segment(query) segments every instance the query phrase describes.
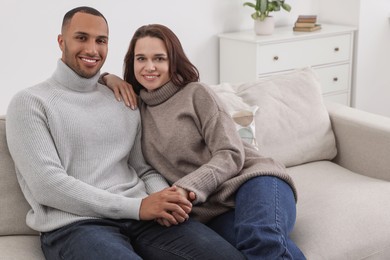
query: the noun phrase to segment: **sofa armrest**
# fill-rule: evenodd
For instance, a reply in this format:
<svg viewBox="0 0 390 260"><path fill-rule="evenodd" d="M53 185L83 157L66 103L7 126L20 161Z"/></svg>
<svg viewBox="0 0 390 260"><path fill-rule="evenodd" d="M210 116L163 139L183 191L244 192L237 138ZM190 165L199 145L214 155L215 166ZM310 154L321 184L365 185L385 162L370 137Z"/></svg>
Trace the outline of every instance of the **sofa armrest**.
<svg viewBox="0 0 390 260"><path fill-rule="evenodd" d="M333 103L326 104L330 117L333 129L335 134L338 153L334 161L338 164L354 172L371 177L382 179L390 181L390 118L366 112L353 108Z"/></svg>

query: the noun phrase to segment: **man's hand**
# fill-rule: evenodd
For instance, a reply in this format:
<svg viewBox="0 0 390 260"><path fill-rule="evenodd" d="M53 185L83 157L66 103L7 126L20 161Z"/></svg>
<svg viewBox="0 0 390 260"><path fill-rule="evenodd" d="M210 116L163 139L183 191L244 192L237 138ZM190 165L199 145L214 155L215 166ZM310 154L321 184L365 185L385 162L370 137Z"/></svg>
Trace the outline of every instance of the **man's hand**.
<svg viewBox="0 0 390 260"><path fill-rule="evenodd" d="M103 80L106 84L114 93L117 100L119 101L123 100L127 106L134 110L135 109L137 108L137 97L132 87L132 85L123 80L117 76L113 74L108 74L103 77Z"/></svg>
<svg viewBox="0 0 390 260"><path fill-rule="evenodd" d="M165 226L176 225L183 222L189 218L188 214L191 210L192 206L191 202L178 191L178 187L173 186L165 189L159 192L154 193L143 199L141 203L140 214L140 220L151 220L155 219L159 223Z"/></svg>

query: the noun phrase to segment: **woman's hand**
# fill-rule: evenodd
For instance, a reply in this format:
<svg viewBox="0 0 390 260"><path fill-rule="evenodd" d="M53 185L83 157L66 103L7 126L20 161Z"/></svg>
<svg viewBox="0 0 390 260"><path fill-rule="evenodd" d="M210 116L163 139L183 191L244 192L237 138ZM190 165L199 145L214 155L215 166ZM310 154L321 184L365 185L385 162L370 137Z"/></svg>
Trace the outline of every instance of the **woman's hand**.
<svg viewBox="0 0 390 260"><path fill-rule="evenodd" d="M196 199L196 196L194 192L190 191L188 191L180 187L177 187L178 192L179 192L186 198L190 201L192 202L193 201Z"/></svg>
<svg viewBox="0 0 390 260"><path fill-rule="evenodd" d="M192 209L192 205L190 201L179 192L177 187L173 186L152 194L142 200L140 210L140 220L151 220L155 219L159 224L166 226L176 225L183 222L189 218L188 214Z"/></svg>
<svg viewBox="0 0 390 260"><path fill-rule="evenodd" d="M132 85L127 82L123 80L119 77L113 74L107 74L102 77L103 82L113 91L117 100L119 101L123 100L127 106L134 110L135 109L137 108L137 97L132 87Z"/></svg>

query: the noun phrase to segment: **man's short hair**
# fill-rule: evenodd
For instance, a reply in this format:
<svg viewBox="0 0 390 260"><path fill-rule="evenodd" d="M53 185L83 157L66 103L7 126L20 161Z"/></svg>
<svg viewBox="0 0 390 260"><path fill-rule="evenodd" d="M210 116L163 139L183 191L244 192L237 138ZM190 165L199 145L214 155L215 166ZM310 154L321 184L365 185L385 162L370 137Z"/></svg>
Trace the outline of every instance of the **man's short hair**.
<svg viewBox="0 0 390 260"><path fill-rule="evenodd" d="M67 12L64 16L62 24L62 31L67 24L68 24L75 14L79 12L81 13L85 13L93 15L102 17L105 21L108 26L108 23L106 19L102 13L95 9L91 7L85 6L79 6L81 7L77 7Z"/></svg>

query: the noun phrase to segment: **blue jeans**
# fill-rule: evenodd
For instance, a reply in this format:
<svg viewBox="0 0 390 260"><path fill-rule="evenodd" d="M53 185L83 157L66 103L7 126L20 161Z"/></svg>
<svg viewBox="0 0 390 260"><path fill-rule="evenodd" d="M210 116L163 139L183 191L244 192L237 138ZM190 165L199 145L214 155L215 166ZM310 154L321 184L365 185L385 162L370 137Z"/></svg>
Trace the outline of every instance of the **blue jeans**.
<svg viewBox="0 0 390 260"><path fill-rule="evenodd" d="M289 237L295 223L296 215L296 208L294 196L290 186L285 182L278 178L270 176L260 176L249 180L240 187L236 195L236 208L221 215L210 221L208 225L243 253L247 259L306 259L301 251Z"/></svg>
<svg viewBox="0 0 390 260"><path fill-rule="evenodd" d="M41 234L41 245L46 259L53 259L108 260L113 259L117 260L142 259L168 259L172 260L179 259L245 259L239 251L212 230L205 225L195 221L189 220L182 224L170 227L164 227L152 221L118 220L88 220L74 223L54 231Z"/></svg>

